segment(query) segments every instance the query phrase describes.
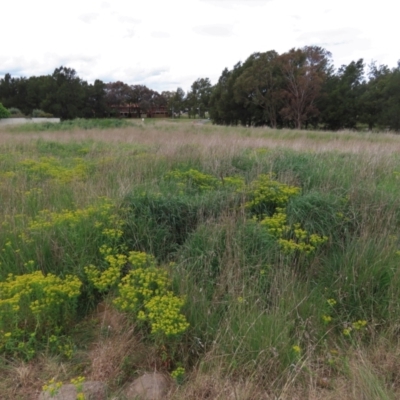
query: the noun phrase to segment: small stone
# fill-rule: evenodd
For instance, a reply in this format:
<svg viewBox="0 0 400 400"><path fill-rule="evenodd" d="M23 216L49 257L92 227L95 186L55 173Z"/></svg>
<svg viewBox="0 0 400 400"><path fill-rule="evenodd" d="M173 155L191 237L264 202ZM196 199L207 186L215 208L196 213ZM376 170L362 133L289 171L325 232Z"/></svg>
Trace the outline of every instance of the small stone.
<svg viewBox="0 0 400 400"><path fill-rule="evenodd" d="M330 388L330 380L326 377L322 377L317 380L317 385L322 388L326 388L326 389Z"/></svg>
<svg viewBox="0 0 400 400"><path fill-rule="evenodd" d="M167 392L169 388L169 382L167 378L163 375L159 373L147 373L142 376L134 380L125 391L125 395L128 400L138 399L143 400L159 400L164 399Z"/></svg>

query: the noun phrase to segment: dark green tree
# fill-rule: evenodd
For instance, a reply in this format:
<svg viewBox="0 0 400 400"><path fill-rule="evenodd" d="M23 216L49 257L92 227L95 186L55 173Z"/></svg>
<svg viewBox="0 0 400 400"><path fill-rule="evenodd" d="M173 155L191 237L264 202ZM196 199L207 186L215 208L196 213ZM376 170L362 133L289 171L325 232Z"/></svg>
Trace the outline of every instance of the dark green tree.
<svg viewBox="0 0 400 400"><path fill-rule="evenodd" d="M362 108L360 99L365 88L364 75L364 61L361 59L356 62L352 61L349 65L340 67L336 74L330 74L327 79L323 88L323 95L318 104L321 110L321 121L327 129L335 130L342 129L356 129L357 123L361 120Z"/></svg>
<svg viewBox="0 0 400 400"><path fill-rule="evenodd" d="M385 65L377 66L375 62L373 62L369 65L368 82L364 83L364 87L359 99L359 106L360 112L359 119L362 123L366 123L370 131L379 123L382 118L382 114L385 109L385 97L384 93L388 78L391 72L389 68Z"/></svg>
<svg viewBox="0 0 400 400"><path fill-rule="evenodd" d="M214 123L218 124L233 125L239 125L237 124L247 125L252 123L253 111L252 106L245 103L244 99L238 99L235 95L235 87L237 79L241 76L247 66L238 61L231 72L226 67L223 71L217 83L214 87L210 99L210 117Z"/></svg>
<svg viewBox="0 0 400 400"><path fill-rule="evenodd" d="M378 122L379 122L381 126L387 129L396 131L400 131L400 62L399 60L397 67L392 69L390 73L386 75L382 91L383 101L383 108Z"/></svg>
<svg viewBox="0 0 400 400"><path fill-rule="evenodd" d="M89 118L100 118L104 117L108 115L108 109L106 101L106 85L103 81L99 80L95 80L94 84L88 84L85 82L83 82L84 94L84 108L82 111L84 117Z"/></svg>
<svg viewBox="0 0 400 400"><path fill-rule="evenodd" d="M63 120L72 119L83 116L82 110L84 109L85 93L81 79L77 75L75 70L62 66L56 69L52 75L52 79L47 83L46 92L46 98L42 101L43 109L59 117Z"/></svg>
<svg viewBox="0 0 400 400"><path fill-rule="evenodd" d="M186 102L189 110L189 116L194 116L198 115L200 118L204 118L209 110L210 104L210 100L212 92L212 86L209 78L198 78L191 86L191 90L187 94Z"/></svg>
<svg viewBox="0 0 400 400"><path fill-rule="evenodd" d="M247 109L250 105L256 106L252 110L254 125L264 124L268 124L274 128L278 126L279 112L282 106L282 76L277 61L278 57L278 53L274 51L269 51L264 53L256 53L252 55L252 59L247 68L245 64L243 73L237 79L234 86L235 99L238 104L243 103ZM258 120L256 119L259 114Z"/></svg>
<svg viewBox="0 0 400 400"><path fill-rule="evenodd" d="M182 88L178 87L176 91L172 92L172 96L169 101L168 106L168 108L172 111L174 115L180 117L182 112L184 111L186 106L185 99L185 93Z"/></svg>

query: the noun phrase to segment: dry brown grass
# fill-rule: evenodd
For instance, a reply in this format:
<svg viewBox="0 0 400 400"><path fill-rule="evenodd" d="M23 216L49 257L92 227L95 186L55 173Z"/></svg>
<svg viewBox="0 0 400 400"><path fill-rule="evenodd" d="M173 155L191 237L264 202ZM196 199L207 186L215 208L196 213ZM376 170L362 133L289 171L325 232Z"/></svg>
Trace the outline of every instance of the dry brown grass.
<svg viewBox="0 0 400 400"><path fill-rule="evenodd" d="M148 125L133 124L132 127L104 130L98 129L35 133L10 133L5 126L0 129L0 145L12 143L16 144L39 139L48 140L56 140L62 142L92 140L114 143L123 143L140 144L159 148L158 152L167 156L183 146L194 146L206 154L211 151L216 152L223 151L224 153L245 148L287 148L300 151L322 152L331 151L354 153L392 154L400 151L400 137L392 133L359 133L347 131L339 132L277 130L258 128L226 127L207 125L199 125L190 123L178 124L166 121L157 121Z"/></svg>
<svg viewBox="0 0 400 400"><path fill-rule="evenodd" d="M313 353L305 354L302 359L279 376L273 374L263 374L255 371L253 375L244 377L228 375L226 365L222 362L214 365L212 371L204 369L209 363L206 356L199 368L191 373L185 385L178 387L169 398L173 400L181 400L185 399L256 400L358 400L363 399L370 400L381 399L394 400L400 398L400 342L393 348L393 342L381 337L378 341L367 346L349 347L345 350L340 351L335 362L335 367L329 367L324 359L315 357Z"/></svg>
<svg viewBox="0 0 400 400"><path fill-rule="evenodd" d="M100 311L93 316L98 322L97 336L87 355L90 367L87 375L89 380L99 380L104 382L108 382L111 386L121 384L127 373L124 369L130 367L134 359L140 364L143 360L143 355L146 351L145 346L141 343L139 338L134 335L134 331L127 321L125 316L103 302L100 306Z"/></svg>

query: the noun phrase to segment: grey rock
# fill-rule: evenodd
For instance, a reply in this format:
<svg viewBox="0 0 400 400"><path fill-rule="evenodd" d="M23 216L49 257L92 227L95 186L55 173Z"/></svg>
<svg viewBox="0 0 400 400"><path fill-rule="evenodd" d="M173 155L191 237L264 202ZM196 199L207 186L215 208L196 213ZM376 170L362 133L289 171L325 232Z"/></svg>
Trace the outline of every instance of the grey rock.
<svg viewBox="0 0 400 400"><path fill-rule="evenodd" d="M170 384L169 380L163 375L159 373L147 373L134 380L128 387L125 392L126 399L131 400L160 400L164 399L168 391Z"/></svg>

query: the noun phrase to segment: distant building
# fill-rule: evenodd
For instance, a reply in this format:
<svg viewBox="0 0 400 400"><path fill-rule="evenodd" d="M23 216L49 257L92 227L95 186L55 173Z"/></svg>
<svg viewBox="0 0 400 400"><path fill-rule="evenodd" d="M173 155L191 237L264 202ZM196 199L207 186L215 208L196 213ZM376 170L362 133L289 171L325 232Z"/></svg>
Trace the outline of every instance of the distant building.
<svg viewBox="0 0 400 400"><path fill-rule="evenodd" d="M145 118L143 117L152 118L164 118L169 117L167 107L163 106L155 106L151 107L147 110L142 110L139 105L140 104L134 103L129 103L125 104L117 105L112 105L111 108L113 109L115 114L122 118Z"/></svg>

